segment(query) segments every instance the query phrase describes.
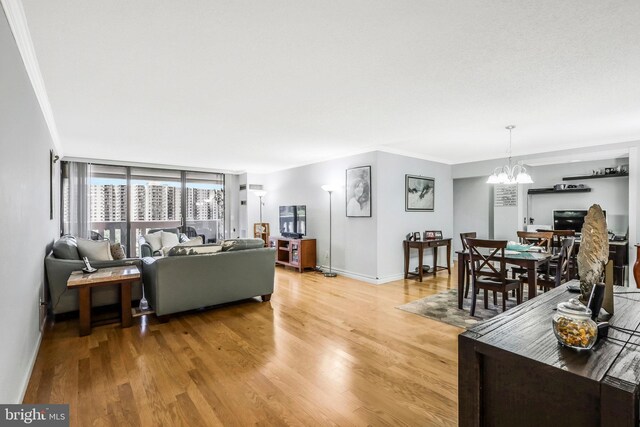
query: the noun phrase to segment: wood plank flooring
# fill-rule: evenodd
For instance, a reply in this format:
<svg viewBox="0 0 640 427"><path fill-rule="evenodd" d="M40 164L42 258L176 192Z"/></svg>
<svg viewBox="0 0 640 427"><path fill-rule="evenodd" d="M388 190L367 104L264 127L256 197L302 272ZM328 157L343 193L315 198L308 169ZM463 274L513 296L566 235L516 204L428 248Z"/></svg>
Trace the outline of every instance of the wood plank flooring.
<svg viewBox="0 0 640 427"><path fill-rule="evenodd" d="M276 286L271 302L263 303L256 299L203 311L174 316L168 323L160 324L154 316L135 318L131 328L123 329L117 324L95 327L90 336L78 337L78 320L71 319L48 324L24 401L28 403L70 403L71 426L134 426L357 425L399 425L416 426L457 424L457 337L461 329L398 310L397 306L456 286L455 276L442 273L421 283L409 279L376 286L343 277L327 278L318 273L299 273L277 267Z"/></svg>

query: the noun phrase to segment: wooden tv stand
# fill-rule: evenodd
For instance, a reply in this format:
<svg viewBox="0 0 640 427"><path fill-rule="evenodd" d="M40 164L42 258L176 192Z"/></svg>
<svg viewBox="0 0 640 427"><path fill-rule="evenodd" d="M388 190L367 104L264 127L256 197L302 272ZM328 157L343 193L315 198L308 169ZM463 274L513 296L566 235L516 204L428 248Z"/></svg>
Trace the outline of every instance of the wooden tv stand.
<svg viewBox="0 0 640 427"><path fill-rule="evenodd" d="M315 269L316 265L316 239L296 239L273 236L269 238L269 246L276 249L276 264L279 265L293 267L297 269L302 273L307 268Z"/></svg>

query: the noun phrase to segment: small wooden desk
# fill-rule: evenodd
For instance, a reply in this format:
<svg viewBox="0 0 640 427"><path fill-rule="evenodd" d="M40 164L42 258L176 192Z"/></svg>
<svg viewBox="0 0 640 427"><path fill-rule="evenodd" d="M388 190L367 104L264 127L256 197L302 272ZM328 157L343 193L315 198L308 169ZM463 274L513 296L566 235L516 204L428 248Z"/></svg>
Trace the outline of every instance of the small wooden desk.
<svg viewBox="0 0 640 427"><path fill-rule="evenodd" d="M423 276L423 257L425 248L433 248L434 254L434 260L433 275L435 276L437 272L446 269L449 275L451 274L450 264L451 260L451 238L447 238L443 239L434 239L419 241L403 241L404 255L404 278L407 279L411 275L417 276L419 281L422 282ZM412 248L418 249L418 257L419 267L417 273L409 272L410 250ZM438 266L438 248L446 245L447 251L447 267L442 267Z"/></svg>
<svg viewBox="0 0 640 427"><path fill-rule="evenodd" d="M67 282L68 289L77 289L79 294L80 336L90 335L91 331L91 289L95 287L111 285L120 285L121 315L122 328L130 327L132 323L131 298L131 284L140 280L140 273L138 269L135 265L127 265L118 267L102 268L94 273L88 274L81 271L76 271L72 272Z"/></svg>

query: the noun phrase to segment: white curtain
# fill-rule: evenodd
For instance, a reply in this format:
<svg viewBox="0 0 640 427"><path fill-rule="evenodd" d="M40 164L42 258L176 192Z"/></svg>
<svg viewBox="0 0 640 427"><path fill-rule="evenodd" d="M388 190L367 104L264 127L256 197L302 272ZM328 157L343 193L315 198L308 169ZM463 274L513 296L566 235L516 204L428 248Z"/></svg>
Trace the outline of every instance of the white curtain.
<svg viewBox="0 0 640 427"><path fill-rule="evenodd" d="M68 167L68 226L64 234L70 234L74 236L85 238L90 238L90 172L91 164L75 162L69 162Z"/></svg>

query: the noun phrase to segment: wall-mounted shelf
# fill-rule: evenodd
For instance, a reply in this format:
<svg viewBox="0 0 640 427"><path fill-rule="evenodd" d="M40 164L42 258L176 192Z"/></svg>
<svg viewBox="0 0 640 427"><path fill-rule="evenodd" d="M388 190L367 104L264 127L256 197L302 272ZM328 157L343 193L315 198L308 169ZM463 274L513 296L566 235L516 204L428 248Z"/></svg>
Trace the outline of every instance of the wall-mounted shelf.
<svg viewBox="0 0 640 427"><path fill-rule="evenodd" d="M592 175L577 176L563 177L562 180L565 181L577 180L592 179L608 178L619 177L628 177L628 173L618 173L614 174Z"/></svg>
<svg viewBox="0 0 640 427"><path fill-rule="evenodd" d="M545 194L569 193L580 193L591 192L591 188L576 188L560 190L556 190L552 188L542 188L538 189L528 189L528 195Z"/></svg>

